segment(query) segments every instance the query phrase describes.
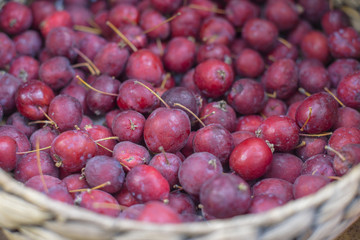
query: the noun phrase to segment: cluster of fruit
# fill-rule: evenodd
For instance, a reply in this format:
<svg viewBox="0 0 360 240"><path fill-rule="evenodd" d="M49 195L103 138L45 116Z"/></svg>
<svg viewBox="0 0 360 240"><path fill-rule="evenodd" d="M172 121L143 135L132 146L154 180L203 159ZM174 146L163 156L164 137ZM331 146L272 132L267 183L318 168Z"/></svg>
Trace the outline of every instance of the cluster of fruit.
<svg viewBox="0 0 360 240"><path fill-rule="evenodd" d="M11 1L2 6L0 13L0 118L7 122L0 127L0 167L26 186L42 192L52 198L110 216L162 223L174 223L232 217L242 214L263 212L313 193L332 181L336 181L360 161L360 41L360 35L350 26L348 17L341 10L330 9L328 0L229 0L225 1L197 0L72 0L56 1L36 0L27 5ZM94 119L104 119L100 124L94 124Z"/></svg>

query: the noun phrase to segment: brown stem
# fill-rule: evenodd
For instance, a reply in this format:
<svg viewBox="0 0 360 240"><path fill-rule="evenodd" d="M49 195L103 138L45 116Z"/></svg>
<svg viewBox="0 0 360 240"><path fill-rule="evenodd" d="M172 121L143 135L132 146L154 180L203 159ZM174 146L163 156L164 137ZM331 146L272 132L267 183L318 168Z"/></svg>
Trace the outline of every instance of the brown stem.
<svg viewBox="0 0 360 240"><path fill-rule="evenodd" d="M259 113L260 115L263 119L267 119L267 116L265 114L261 113Z"/></svg>
<svg viewBox="0 0 360 240"><path fill-rule="evenodd" d="M275 90L273 93L266 93L267 96L271 98L276 98L277 96L277 94Z"/></svg>
<svg viewBox="0 0 360 240"><path fill-rule="evenodd" d="M288 48L290 49L292 46L292 44L285 39L280 37L279 36L278 41Z"/></svg>
<svg viewBox="0 0 360 240"><path fill-rule="evenodd" d="M270 61L275 62L276 60L276 59L273 55L269 55L268 58Z"/></svg>
<svg viewBox="0 0 360 240"><path fill-rule="evenodd" d="M90 189L93 190L94 190L102 188L106 186L111 185L111 183L112 182L108 181L104 183L99 185L92 188Z"/></svg>
<svg viewBox="0 0 360 240"><path fill-rule="evenodd" d="M110 136L112 137L108 137L95 140L95 142L98 142L108 140L118 140L120 139L116 136Z"/></svg>
<svg viewBox="0 0 360 240"><path fill-rule="evenodd" d="M325 149L330 151L336 154L342 161L346 161L346 158L338 151L331 147L327 145L326 144Z"/></svg>
<svg viewBox="0 0 360 240"><path fill-rule="evenodd" d="M95 72L96 75L100 75L101 72L100 71L93 62L94 61L90 61L92 60L90 59L83 53L78 49L76 48L74 48L74 51L84 59L91 67Z"/></svg>
<svg viewBox="0 0 360 240"><path fill-rule="evenodd" d="M304 131L304 128L308 123L311 117L312 111L312 107L309 107L309 112L308 117L303 125L300 130L300 131Z"/></svg>
<svg viewBox="0 0 360 240"><path fill-rule="evenodd" d="M80 25L74 25L73 28L74 30L90 33L98 35L100 35L102 32L100 28L96 28Z"/></svg>
<svg viewBox="0 0 360 240"><path fill-rule="evenodd" d="M28 125L33 125L42 123L43 124L53 124L53 122L46 120L36 120L38 121L33 121L28 123Z"/></svg>
<svg viewBox="0 0 360 240"><path fill-rule="evenodd" d="M44 177L41 166L39 144L39 140L37 137L36 142L36 152L37 164L41 180L44 187L45 192L48 193L48 190Z"/></svg>
<svg viewBox="0 0 360 240"><path fill-rule="evenodd" d="M301 142L301 143L297 145L294 149L296 149L306 146L306 142L304 141Z"/></svg>
<svg viewBox="0 0 360 240"><path fill-rule="evenodd" d="M92 66L88 63L84 62L85 63L78 63L71 66L74 68L86 67L89 71L91 74L91 75L95 75L96 74L95 71Z"/></svg>
<svg viewBox="0 0 360 240"><path fill-rule="evenodd" d="M139 84L144 87L157 97L166 107L167 108L171 109L170 108L170 107L157 93L147 86L141 82L139 81L134 81L135 84Z"/></svg>
<svg viewBox="0 0 360 240"><path fill-rule="evenodd" d="M181 186L176 184L174 185L173 186L174 189L182 190L184 188Z"/></svg>
<svg viewBox="0 0 360 240"><path fill-rule="evenodd" d="M335 176L328 176L326 177L332 180L341 180L341 177Z"/></svg>
<svg viewBox="0 0 360 240"><path fill-rule="evenodd" d="M164 50L160 39L158 37L156 40L157 47L158 47L160 52L160 56L163 56L164 54Z"/></svg>
<svg viewBox="0 0 360 240"><path fill-rule="evenodd" d="M164 78L163 78L162 82L160 86L161 89L164 89L167 81L168 81L169 78L170 80L171 74L170 73L166 73Z"/></svg>
<svg viewBox="0 0 360 240"><path fill-rule="evenodd" d="M38 108L50 122L53 126L54 124L55 129L58 129L58 127L55 121L52 120L44 110L40 107L38 107Z"/></svg>
<svg viewBox="0 0 360 240"><path fill-rule="evenodd" d="M214 112L216 111L212 111L212 112L206 115L205 115L199 119L203 120L216 113Z"/></svg>
<svg viewBox="0 0 360 240"><path fill-rule="evenodd" d="M138 50L134 44L119 30L110 22L108 21L106 21L106 25L108 25L122 40L134 51L132 52L137 52Z"/></svg>
<svg viewBox="0 0 360 240"><path fill-rule="evenodd" d="M187 6L190 8L192 8L197 10L201 10L205 11L212 12L219 14L226 14L226 11L221 9L215 8L217 7L213 8L209 8L199 5L195 4L191 4Z"/></svg>
<svg viewBox="0 0 360 240"><path fill-rule="evenodd" d="M48 147L41 148L34 150L22 152L16 152L16 154L21 155L22 155L35 152L40 151L47 150L45 149L49 149L52 147L50 146L46 146Z"/></svg>
<svg viewBox="0 0 360 240"><path fill-rule="evenodd" d="M118 95L119 94L110 93L99 90L93 87L86 82L78 75L76 75L76 78L87 87L92 90L99 93L106 95L117 97Z"/></svg>
<svg viewBox="0 0 360 240"><path fill-rule="evenodd" d="M332 132L323 132L325 133L315 134L311 134L299 133L299 136L310 137L319 137L332 135Z"/></svg>
<svg viewBox="0 0 360 240"><path fill-rule="evenodd" d="M144 34L146 34L152 31L166 23L171 21L177 17L181 15L181 13L179 12L177 13L171 17L160 23L151 28L146 30L145 32L144 30Z"/></svg>
<svg viewBox="0 0 360 240"><path fill-rule="evenodd" d="M90 18L88 21L88 24L94 28L102 29L101 28L97 23L96 23L94 19Z"/></svg>
<svg viewBox="0 0 360 240"><path fill-rule="evenodd" d="M347 107L336 97L338 96L336 96L326 87L323 89L334 98L342 107Z"/></svg>
<svg viewBox="0 0 360 240"><path fill-rule="evenodd" d="M177 106L182 108L184 109L195 117L200 123L204 128L206 126L202 120L194 113L189 109L181 104L177 103L174 103L173 106Z"/></svg>
<svg viewBox="0 0 360 240"><path fill-rule="evenodd" d="M307 96L308 97L312 95L303 88L298 88L298 91L303 94Z"/></svg>
<svg viewBox="0 0 360 240"><path fill-rule="evenodd" d="M114 152L110 149L95 141L95 143L99 146L112 153Z"/></svg>
<svg viewBox="0 0 360 240"><path fill-rule="evenodd" d="M128 207L121 205L112 203L100 202L94 202L93 205L94 208L105 208L109 209L124 210L128 208Z"/></svg>
<svg viewBox="0 0 360 240"><path fill-rule="evenodd" d="M167 156L166 155L166 153L164 149L163 146L160 146L159 149L163 154L165 158L166 164L169 165L170 165L170 161L169 163Z"/></svg>
<svg viewBox="0 0 360 240"><path fill-rule="evenodd" d="M203 120L212 115L215 114L215 111L212 111L212 112L202 117L199 118L202 120ZM199 121L196 119L191 123L193 124Z"/></svg>
<svg viewBox="0 0 360 240"><path fill-rule="evenodd" d="M92 188L88 188L78 189L71 190L68 192L72 193L81 192L94 190L99 189L106 186L110 185L112 183L109 181L106 182Z"/></svg>
<svg viewBox="0 0 360 240"><path fill-rule="evenodd" d="M123 168L124 167L128 172L131 170L128 166L121 162L120 161L120 166L121 164Z"/></svg>

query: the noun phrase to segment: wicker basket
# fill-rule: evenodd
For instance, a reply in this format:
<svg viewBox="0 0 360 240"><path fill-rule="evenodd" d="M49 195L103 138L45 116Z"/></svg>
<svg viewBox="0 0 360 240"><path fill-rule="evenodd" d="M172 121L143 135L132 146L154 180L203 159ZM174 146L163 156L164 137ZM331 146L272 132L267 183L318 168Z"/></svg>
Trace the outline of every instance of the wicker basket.
<svg viewBox="0 0 360 240"><path fill-rule="evenodd" d="M357 219L360 215L360 164L342 179L328 185L315 194L289 203L283 206L262 214L238 216L227 220L215 220L207 222L192 223L175 225L159 225L112 218L93 213L84 209L51 200L45 195L25 187L0 169L0 227L4 227L4 233L10 240L37 239L51 240L64 239L86 239L90 240L121 239L144 239L148 240L157 239L199 239L223 240L227 239L248 240L262 239L267 240L300 239L318 240L323 239L334 239Z"/></svg>
<svg viewBox="0 0 360 240"><path fill-rule="evenodd" d="M339 8L343 11L349 16L352 26L358 31L360 31L360 1L358 0L330 0L330 3L333 8Z"/></svg>
<svg viewBox="0 0 360 240"><path fill-rule="evenodd" d="M333 239L360 217L360 164L343 178L328 185L315 194L289 203L283 206L262 214L237 216L231 219L173 225L159 225L120 219L116 219L97 214L78 207L57 202L34 190L27 188L21 183L14 180L11 176L0 169L0 225L6 237L10 240L41 239L46 240L79 239L97 240L116 239L162 239L166 240L195 239L228 240L232 239L241 240L276 240L289 239L310 240ZM334 7L341 7L350 17L355 28L360 32L360 14L355 10L360 8L360 0L330 0Z"/></svg>

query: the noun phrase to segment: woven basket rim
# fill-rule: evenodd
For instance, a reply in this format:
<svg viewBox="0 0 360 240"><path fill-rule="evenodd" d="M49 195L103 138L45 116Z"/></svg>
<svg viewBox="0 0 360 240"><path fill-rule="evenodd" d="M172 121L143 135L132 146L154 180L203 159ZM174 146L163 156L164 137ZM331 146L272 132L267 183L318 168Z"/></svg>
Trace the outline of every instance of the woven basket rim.
<svg viewBox="0 0 360 240"><path fill-rule="evenodd" d="M300 199L289 202L283 206L274 209L262 214L252 214L240 215L229 219L213 220L202 222L196 222L176 224L157 224L117 218L113 218L95 213L79 207L66 204L51 199L44 194L24 186L23 184L14 179L7 173L0 169L0 192L2 190L9 194L17 196L34 205L41 208L44 212L52 214L60 221L69 219L73 219L96 224L106 229L133 230L144 230L156 232L169 232L180 233L199 234L213 232L221 229L222 230L236 226L248 226L253 225L264 226L276 224L285 218L311 207L316 207L329 198L337 191L341 195L341 190L351 183L360 181L360 165L354 167L351 171L340 179L329 184L314 194Z"/></svg>

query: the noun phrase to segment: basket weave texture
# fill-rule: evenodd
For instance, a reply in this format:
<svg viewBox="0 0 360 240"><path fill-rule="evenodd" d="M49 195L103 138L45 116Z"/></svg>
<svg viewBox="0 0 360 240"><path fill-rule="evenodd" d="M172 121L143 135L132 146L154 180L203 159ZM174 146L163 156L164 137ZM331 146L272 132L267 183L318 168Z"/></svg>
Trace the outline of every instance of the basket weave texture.
<svg viewBox="0 0 360 240"><path fill-rule="evenodd" d="M0 169L0 227L5 228L4 233L10 240L39 239L49 240L66 239L87 239L91 240L120 239L162 239L166 240L195 239L199 240L208 239L214 240L221 239L253 240L257 239L272 240L293 239L310 240L333 239L354 222L360 215L360 166L357 166L348 174L341 179L328 185L315 194L289 203L266 213L253 215L245 215L225 220L215 220L207 222L167 225L159 225L112 218L93 213L81 208L64 204L60 202L53 201L44 195L26 187Z"/></svg>
<svg viewBox="0 0 360 240"><path fill-rule="evenodd" d="M358 0L330 0L331 6L334 8L339 8L347 14L350 19L352 26L358 31L360 31L360 1Z"/></svg>
<svg viewBox="0 0 360 240"><path fill-rule="evenodd" d="M160 225L106 217L75 206L68 205L54 201L42 194L25 186L0 169L0 227L9 240L25 240L29 239L52 240L75 239L99 240L114 239L178 240L182 239L211 240L288 240L292 239L305 240L330 240L335 238L360 217L360 165L355 167L352 171L341 179L330 184L313 195L294 201L263 214L237 216L231 219L172 225ZM330 0L332 5L336 8L340 8L351 18L354 28L360 31L360 1L356 0Z"/></svg>

